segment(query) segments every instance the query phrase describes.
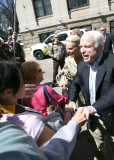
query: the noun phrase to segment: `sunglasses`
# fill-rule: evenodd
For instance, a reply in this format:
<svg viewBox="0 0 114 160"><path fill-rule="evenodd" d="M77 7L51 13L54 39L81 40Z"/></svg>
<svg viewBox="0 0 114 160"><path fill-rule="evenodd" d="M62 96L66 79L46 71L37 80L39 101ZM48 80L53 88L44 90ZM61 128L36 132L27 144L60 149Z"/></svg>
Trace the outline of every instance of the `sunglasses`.
<svg viewBox="0 0 114 160"><path fill-rule="evenodd" d="M58 38L60 37L56 37L54 38Z"/></svg>

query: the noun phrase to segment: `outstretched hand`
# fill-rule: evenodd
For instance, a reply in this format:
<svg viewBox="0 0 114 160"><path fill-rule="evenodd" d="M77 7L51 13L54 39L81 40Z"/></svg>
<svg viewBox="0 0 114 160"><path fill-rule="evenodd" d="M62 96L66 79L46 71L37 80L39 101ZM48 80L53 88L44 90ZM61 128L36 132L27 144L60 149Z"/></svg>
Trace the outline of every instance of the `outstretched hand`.
<svg viewBox="0 0 114 160"><path fill-rule="evenodd" d="M87 120L86 115L83 113L84 109L85 108L81 107L80 108L75 114L72 118L72 120L76 121L77 122L82 126L84 125Z"/></svg>
<svg viewBox="0 0 114 160"><path fill-rule="evenodd" d="M83 112L86 116L87 120L89 119L89 116L94 114L98 111L92 106L84 106L86 107L81 107L77 110L82 111L83 108Z"/></svg>
<svg viewBox="0 0 114 160"><path fill-rule="evenodd" d="M75 109L78 107L76 107L76 103L72 101L70 101L68 105L70 107L68 108L73 108L73 109L75 113Z"/></svg>

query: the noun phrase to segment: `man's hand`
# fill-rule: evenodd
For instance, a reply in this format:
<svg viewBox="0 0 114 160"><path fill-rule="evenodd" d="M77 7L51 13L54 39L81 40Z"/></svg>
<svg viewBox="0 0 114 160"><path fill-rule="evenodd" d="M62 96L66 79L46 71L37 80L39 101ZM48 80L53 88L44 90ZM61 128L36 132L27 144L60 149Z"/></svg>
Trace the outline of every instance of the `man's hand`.
<svg viewBox="0 0 114 160"><path fill-rule="evenodd" d="M7 44L11 44L10 43L12 40L12 36L9 36L8 39Z"/></svg>
<svg viewBox="0 0 114 160"><path fill-rule="evenodd" d="M72 107L75 112L76 107L76 103L72 101L71 102L70 101L68 105L71 109Z"/></svg>
<svg viewBox="0 0 114 160"><path fill-rule="evenodd" d="M86 106L86 107L81 107L78 109L79 111L82 110L82 108L83 108L83 113L85 114L87 119L89 119L89 116L94 114L98 111L92 106Z"/></svg>
<svg viewBox="0 0 114 160"><path fill-rule="evenodd" d="M59 73L56 77L56 80L60 81L62 74Z"/></svg>
<svg viewBox="0 0 114 160"><path fill-rule="evenodd" d="M84 109L85 108L81 107L80 110L78 110L72 118L72 120L76 121L77 122L82 126L84 125L87 120L86 115L83 113Z"/></svg>
<svg viewBox="0 0 114 160"><path fill-rule="evenodd" d="M31 95L36 92L38 89L37 89L35 84L25 84L25 90L26 94L25 98L30 98L34 95Z"/></svg>
<svg viewBox="0 0 114 160"><path fill-rule="evenodd" d="M58 56L57 55L56 60L60 60L60 56Z"/></svg>

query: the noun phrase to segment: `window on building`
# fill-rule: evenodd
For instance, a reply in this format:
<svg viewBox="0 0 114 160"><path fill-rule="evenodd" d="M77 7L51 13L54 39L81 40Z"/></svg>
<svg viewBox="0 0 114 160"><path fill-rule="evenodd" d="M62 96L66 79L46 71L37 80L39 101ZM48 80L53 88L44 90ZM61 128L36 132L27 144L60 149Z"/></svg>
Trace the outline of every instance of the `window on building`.
<svg viewBox="0 0 114 160"><path fill-rule="evenodd" d="M89 0L67 0L68 2L68 8L71 9L82 7L90 5L89 4Z"/></svg>
<svg viewBox="0 0 114 160"><path fill-rule="evenodd" d="M52 14L52 9L50 0L35 0L34 1L33 0L35 9L36 15L36 17L40 17Z"/></svg>
<svg viewBox="0 0 114 160"><path fill-rule="evenodd" d="M111 21L110 24L110 33L114 33L114 21Z"/></svg>
<svg viewBox="0 0 114 160"><path fill-rule="evenodd" d="M39 35L40 37L40 41L43 42L44 42L45 39L50 35L54 33L55 32L47 32L49 33L44 33Z"/></svg>

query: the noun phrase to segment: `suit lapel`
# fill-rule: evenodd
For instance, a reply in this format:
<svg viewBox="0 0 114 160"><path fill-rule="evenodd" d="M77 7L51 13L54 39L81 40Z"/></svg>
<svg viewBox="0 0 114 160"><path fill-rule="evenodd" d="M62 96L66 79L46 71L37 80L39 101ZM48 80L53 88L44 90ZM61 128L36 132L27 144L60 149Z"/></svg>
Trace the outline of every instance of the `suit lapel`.
<svg viewBox="0 0 114 160"><path fill-rule="evenodd" d="M89 66L85 65L84 77L83 75L84 79L85 86L84 84L85 92L85 96L87 97L85 97L87 102L89 103L89 73L90 71Z"/></svg>
<svg viewBox="0 0 114 160"><path fill-rule="evenodd" d="M105 60L107 56L107 54L104 54L102 59L100 63L97 71L96 80L96 94L97 92L97 91L99 87L99 86L101 83L105 75L106 71L106 66L105 68L106 64L106 61Z"/></svg>
<svg viewBox="0 0 114 160"><path fill-rule="evenodd" d="M97 93L98 88L102 81L104 77L105 73L106 72L104 67L99 67L97 72L96 79L96 93Z"/></svg>

